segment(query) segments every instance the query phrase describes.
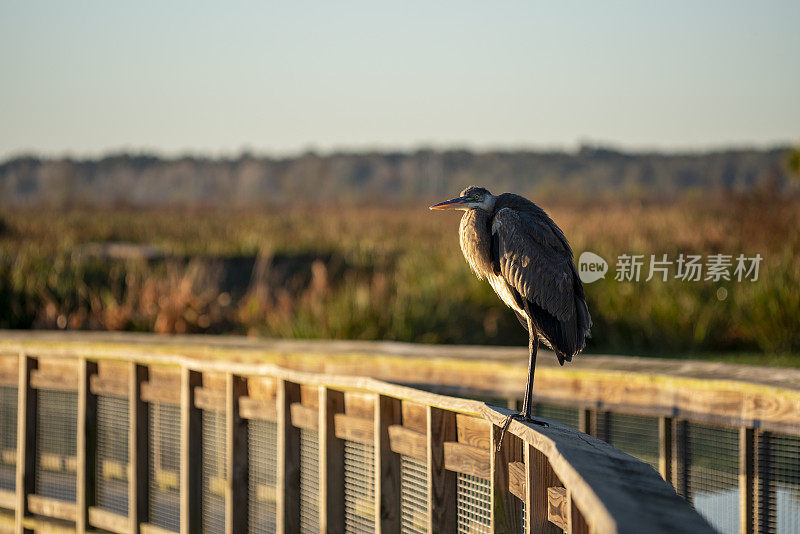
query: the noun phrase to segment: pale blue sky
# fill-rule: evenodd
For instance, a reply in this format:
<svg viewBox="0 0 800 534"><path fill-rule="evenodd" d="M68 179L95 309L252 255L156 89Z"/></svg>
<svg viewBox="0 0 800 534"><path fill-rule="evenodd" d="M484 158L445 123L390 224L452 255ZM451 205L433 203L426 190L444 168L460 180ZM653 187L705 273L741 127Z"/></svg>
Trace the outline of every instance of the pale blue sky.
<svg viewBox="0 0 800 534"><path fill-rule="evenodd" d="M763 145L800 141L800 2L680 1L659 2L417 1L310 2L64 2L0 2L0 157L31 150L51 154L94 155L117 149L152 150L164 153L236 154L243 148L266 154L294 153L312 147L320 150L432 146L573 148L585 140L630 148L699 149L729 145Z"/></svg>

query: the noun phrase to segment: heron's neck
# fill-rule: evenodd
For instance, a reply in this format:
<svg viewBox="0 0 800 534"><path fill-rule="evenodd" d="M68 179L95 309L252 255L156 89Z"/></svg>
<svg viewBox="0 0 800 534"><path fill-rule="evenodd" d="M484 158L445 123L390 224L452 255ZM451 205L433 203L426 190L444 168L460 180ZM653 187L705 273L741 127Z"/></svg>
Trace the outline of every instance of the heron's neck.
<svg viewBox="0 0 800 534"><path fill-rule="evenodd" d="M491 215L482 209L473 209L465 211L460 224L460 245L465 258L473 271L480 279L491 274L490 246L491 236L489 224Z"/></svg>

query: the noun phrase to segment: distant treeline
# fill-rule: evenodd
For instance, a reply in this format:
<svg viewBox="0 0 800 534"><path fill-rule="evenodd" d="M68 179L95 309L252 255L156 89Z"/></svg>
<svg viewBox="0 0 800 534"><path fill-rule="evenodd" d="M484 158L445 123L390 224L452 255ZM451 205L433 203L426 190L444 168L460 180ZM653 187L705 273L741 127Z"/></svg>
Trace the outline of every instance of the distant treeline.
<svg viewBox="0 0 800 534"><path fill-rule="evenodd" d="M598 147L585 147L576 152L499 151L491 152L472 152L464 150L364 153L308 154L284 159L244 154L234 159L211 159L193 156L169 159L148 155L122 154L87 160L19 157L0 164L0 206L48 205L53 206L255 206L297 202L324 203L331 201L359 203L378 200L402 203L451 195L467 185L481 184L496 192L511 191L540 197L578 199L623 195L643 198L714 192L743 192L762 188L774 193L795 188L788 166L788 148L733 150L699 153L627 153Z"/></svg>

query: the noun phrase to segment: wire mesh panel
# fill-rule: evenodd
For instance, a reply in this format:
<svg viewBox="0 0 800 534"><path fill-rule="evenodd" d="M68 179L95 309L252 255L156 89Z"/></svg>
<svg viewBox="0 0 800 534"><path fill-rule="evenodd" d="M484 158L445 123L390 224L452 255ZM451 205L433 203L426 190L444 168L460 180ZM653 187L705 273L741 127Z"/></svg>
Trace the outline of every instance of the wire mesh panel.
<svg viewBox="0 0 800 534"><path fill-rule="evenodd" d="M354 534L371 533L375 531L374 517L375 513L375 486L374 482L375 472L374 467L375 459L373 446L346 440L344 446L344 474L345 532Z"/></svg>
<svg viewBox="0 0 800 534"><path fill-rule="evenodd" d="M0 386L0 428L3 432L0 432L0 489L14 491L15 485L17 426L17 396L18 392L16 387Z"/></svg>
<svg viewBox="0 0 800 534"><path fill-rule="evenodd" d="M128 432L129 422L128 399L109 396L97 396L97 438L96 461L96 506L124 516L128 516Z"/></svg>
<svg viewBox="0 0 800 534"><path fill-rule="evenodd" d="M659 426L657 418L651 417L611 413L604 417L598 417L598 436L608 436L608 443L621 450L651 465L657 470L659 466Z"/></svg>
<svg viewBox="0 0 800 534"><path fill-rule="evenodd" d="M74 502L76 498L76 484L77 462L76 454L77 422L77 392L38 390L36 449L35 491L37 495L68 502Z"/></svg>
<svg viewBox="0 0 800 534"><path fill-rule="evenodd" d="M457 478L457 520L458 534L489 534L491 530L491 498L490 481L484 478L458 473Z"/></svg>
<svg viewBox="0 0 800 534"><path fill-rule="evenodd" d="M226 418L224 412L206 410L202 411L202 528L204 533L224 534L225 528L225 493L227 476L226 471L226 432L225 428Z"/></svg>
<svg viewBox="0 0 800 534"><path fill-rule="evenodd" d="M558 422L576 429L579 429L579 410L575 408L566 407L549 404L539 403L534 403L534 414Z"/></svg>
<svg viewBox="0 0 800 534"><path fill-rule="evenodd" d="M256 534L272 534L276 532L276 515L277 429L277 423L259 420L248 420L249 468L249 532Z"/></svg>
<svg viewBox="0 0 800 534"><path fill-rule="evenodd" d="M688 497L693 506L721 533L739 533L739 488L738 484L739 438L738 429L732 429L689 423L686 430L686 443L689 466L686 476ZM683 476L685 467L678 466L679 476Z"/></svg>
<svg viewBox="0 0 800 534"><path fill-rule="evenodd" d="M319 467L318 444L318 435L316 431L300 430L300 525L302 534L319 533Z"/></svg>
<svg viewBox="0 0 800 534"><path fill-rule="evenodd" d="M427 525L428 518L427 463L412 457L400 455L401 479L401 531L405 534L426 534L428 530Z"/></svg>
<svg viewBox="0 0 800 534"><path fill-rule="evenodd" d="M780 534L800 534L800 437L773 433L767 433L759 442L759 480L763 482L757 488L763 504L754 511L767 532L776 532Z"/></svg>
<svg viewBox="0 0 800 534"><path fill-rule="evenodd" d="M180 461L180 410L179 406L155 402L149 404L149 498L149 523L170 531L179 532Z"/></svg>

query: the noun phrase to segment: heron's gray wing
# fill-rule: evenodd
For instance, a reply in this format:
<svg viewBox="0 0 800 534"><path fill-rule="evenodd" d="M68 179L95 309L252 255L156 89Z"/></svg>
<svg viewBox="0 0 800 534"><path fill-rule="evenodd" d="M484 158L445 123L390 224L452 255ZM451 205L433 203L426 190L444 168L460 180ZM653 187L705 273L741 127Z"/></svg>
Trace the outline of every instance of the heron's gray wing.
<svg viewBox="0 0 800 534"><path fill-rule="evenodd" d="M573 273L571 254L564 249L562 242L563 236L557 235L546 221L541 220L533 214L521 213L509 208L501 208L495 215L492 222L492 237L497 240L497 259L502 276L524 298L537 305L560 322L571 323L575 313Z"/></svg>

